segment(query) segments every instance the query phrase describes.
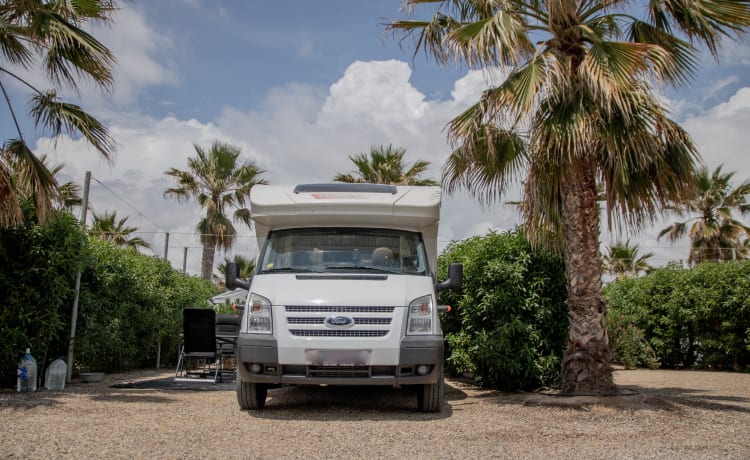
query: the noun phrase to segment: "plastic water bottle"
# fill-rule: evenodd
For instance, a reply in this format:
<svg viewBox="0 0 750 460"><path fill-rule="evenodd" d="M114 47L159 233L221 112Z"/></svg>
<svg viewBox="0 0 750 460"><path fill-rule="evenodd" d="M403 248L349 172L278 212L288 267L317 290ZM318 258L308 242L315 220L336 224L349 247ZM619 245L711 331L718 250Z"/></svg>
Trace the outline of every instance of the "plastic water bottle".
<svg viewBox="0 0 750 460"><path fill-rule="evenodd" d="M19 362L17 373L17 392L34 392L37 388L37 365L36 361L30 353L30 348L27 348L24 357Z"/></svg>
<svg viewBox="0 0 750 460"><path fill-rule="evenodd" d="M64 390L67 373L67 366L64 360L60 357L51 363L48 367L45 376L45 385L48 390Z"/></svg>

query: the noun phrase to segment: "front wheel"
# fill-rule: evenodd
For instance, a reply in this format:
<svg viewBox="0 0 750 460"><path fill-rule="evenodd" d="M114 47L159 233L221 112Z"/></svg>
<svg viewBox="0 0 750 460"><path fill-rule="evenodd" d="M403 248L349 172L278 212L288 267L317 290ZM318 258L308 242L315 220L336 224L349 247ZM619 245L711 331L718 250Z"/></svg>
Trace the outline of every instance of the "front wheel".
<svg viewBox="0 0 750 460"><path fill-rule="evenodd" d="M257 410L263 409L266 401L268 386L264 384L245 382L238 375L236 389L237 393L237 397L239 405L242 409Z"/></svg>
<svg viewBox="0 0 750 460"><path fill-rule="evenodd" d="M444 396L444 377L442 372L441 372L437 382L433 384L424 384L418 387L417 388L417 401L419 410L423 412L440 412L442 408Z"/></svg>

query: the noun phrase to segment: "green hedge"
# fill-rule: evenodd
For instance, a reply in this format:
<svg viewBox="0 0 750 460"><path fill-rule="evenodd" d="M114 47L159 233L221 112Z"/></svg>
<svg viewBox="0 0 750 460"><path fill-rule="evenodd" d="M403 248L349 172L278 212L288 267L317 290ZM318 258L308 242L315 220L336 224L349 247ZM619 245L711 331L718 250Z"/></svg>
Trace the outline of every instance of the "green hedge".
<svg viewBox="0 0 750 460"><path fill-rule="evenodd" d="M441 315L447 346L447 370L459 376L468 373L485 386L508 389L530 389L545 385L554 385L559 379L562 353L567 336L569 323L565 301L567 296L563 261L559 256L543 251L533 251L524 235L519 232L507 232L472 238L452 244L439 256L438 279L446 278L448 263L457 262L464 264L464 283L462 292L442 291L440 301L451 305L454 311Z"/></svg>
<svg viewBox="0 0 750 460"><path fill-rule="evenodd" d="M0 231L0 289L4 303L0 318L3 339L0 343L0 386L6 387L14 385L17 361L26 347L30 347L39 364L40 372L57 356L67 356L75 276L78 269L83 268L79 305L74 368L106 372L155 364L157 344L161 342L162 362L171 363L175 361L181 328L181 310L186 307L208 306L207 299L218 292L210 282L194 277L182 275L161 259L140 254L130 249L120 249L100 240L89 240L70 213L60 210L47 226L41 227L33 223L33 214L24 226Z"/></svg>
<svg viewBox="0 0 750 460"><path fill-rule="evenodd" d="M172 268L168 262L159 258L145 256L129 249L119 249L105 241L91 240L89 244L90 252L90 262L82 277L79 310L78 334L82 337L76 340L76 366L85 370L113 371L119 369L135 368L155 364L157 349L160 342L163 362L173 362L176 356L182 320L181 312L184 307L208 307L207 299L216 294L217 290L210 282L182 275Z"/></svg>
<svg viewBox="0 0 750 460"><path fill-rule="evenodd" d="M71 302L73 298L75 273L83 264L82 249L86 236L72 215L67 212L58 212L45 228L34 224L33 209L25 208L26 224L10 229L0 230L0 297L3 303L0 313L0 386L5 387L15 385L17 363L26 347L30 347L41 369L58 355L66 354L70 327Z"/></svg>
<svg viewBox="0 0 750 460"><path fill-rule="evenodd" d="M616 282L606 286L603 292L609 304L613 328L638 330L658 361L666 368L696 367L703 368L741 369L750 364L750 261L718 263L704 263L690 269L673 266L657 270L645 277ZM629 354L626 350L615 350L618 360L645 365L641 356Z"/></svg>

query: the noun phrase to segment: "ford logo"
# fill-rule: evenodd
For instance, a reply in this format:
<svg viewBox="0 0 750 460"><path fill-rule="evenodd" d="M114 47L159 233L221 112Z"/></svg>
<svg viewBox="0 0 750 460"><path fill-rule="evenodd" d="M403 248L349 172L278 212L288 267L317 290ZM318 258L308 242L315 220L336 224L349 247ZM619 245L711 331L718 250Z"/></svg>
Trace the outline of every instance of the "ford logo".
<svg viewBox="0 0 750 460"><path fill-rule="evenodd" d="M325 318L324 323L327 327L332 328L348 328L353 326L355 322L353 318L346 316L331 315Z"/></svg>

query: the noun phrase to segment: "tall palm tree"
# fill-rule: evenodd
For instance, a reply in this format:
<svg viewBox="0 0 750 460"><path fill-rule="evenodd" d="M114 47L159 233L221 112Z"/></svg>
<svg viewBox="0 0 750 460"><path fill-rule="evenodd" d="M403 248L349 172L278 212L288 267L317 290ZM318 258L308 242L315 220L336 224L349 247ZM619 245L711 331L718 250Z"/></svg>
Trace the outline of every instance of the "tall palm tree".
<svg viewBox="0 0 750 460"><path fill-rule="evenodd" d="M252 161L240 161L241 148L217 141L207 150L194 143L196 156L188 159L188 170L169 169L164 173L176 179L177 186L166 190L164 195L186 202L193 198L205 212L197 226L197 231L200 235L203 247L201 276L205 279L210 279L213 268L215 252L217 248L229 249L233 245L237 232L232 222L242 222L250 226L250 211L245 205L253 185L268 183L260 177L265 171L261 169ZM229 216L230 210L234 210L233 214Z"/></svg>
<svg viewBox="0 0 750 460"><path fill-rule="evenodd" d="M447 124L448 138L455 149L443 167L443 182L449 193L463 187L483 202L494 202L517 178L523 178L527 230L533 239L538 225L561 229L566 267L570 332L562 363L562 391L570 393L609 393L614 391L608 336L603 321L606 307L601 296L600 224L596 190L598 183L605 193L609 224L637 226L652 220L664 202L678 201L690 188L699 155L688 134L672 120L652 89L652 82L677 85L689 81L697 66L697 47L702 43L716 57L721 38L739 36L750 23L749 4L725 0L683 1L666 0L637 3L621 0L508 0L500 2L489 0L405 0L405 10L412 16L421 2L438 11L428 20L393 20L386 27L403 39L415 38L415 55L421 51L442 64L465 63L472 67L504 69L508 75L502 83L484 92L479 101ZM646 8L639 17L633 13L638 7Z"/></svg>
<svg viewBox="0 0 750 460"><path fill-rule="evenodd" d="M348 158L358 167L354 174L349 173L345 174L341 173L337 174L333 180L338 182L357 183L372 183L398 185L437 185L437 182L431 179L422 179L418 177L426 171L430 163L426 161L417 161L411 166L403 164L403 158L406 152L405 148L398 148L391 145L385 146L372 146L369 154L361 153Z"/></svg>
<svg viewBox="0 0 750 460"><path fill-rule="evenodd" d="M623 242L619 241L611 245L608 250L608 253L603 256L604 270L605 272L616 276L617 280L629 277L637 277L640 272L649 272L652 268L647 261L652 257L654 253L650 252L643 254L639 254L639 245L634 243L631 247L630 240Z"/></svg>
<svg viewBox="0 0 750 460"><path fill-rule="evenodd" d="M114 82L112 70L116 60L108 49L83 29L91 23L108 23L116 5L113 0L89 0L85 2L62 0L7 0L0 3L0 87L18 137L6 140L0 151L0 228L16 225L23 221L19 200L33 198L39 223L44 223L51 209L57 192L57 184L54 175L34 153L26 142L6 87L8 80L14 80L30 91L30 114L36 126L55 138L67 133L85 138L104 158L109 159L114 152L116 146L105 126L77 105L65 102L57 96L57 90L66 87L78 90L78 79L89 79L104 90L110 91ZM21 76L17 69L32 70L39 62L53 89L39 89Z"/></svg>
<svg viewBox="0 0 750 460"><path fill-rule="evenodd" d="M722 173L722 164L710 174L707 167L701 168L697 177L698 189L697 195L681 205L668 208L681 216L693 215L686 220L674 223L660 231L659 238L666 235L671 242L675 242L687 233L691 241L688 263L692 265L705 261L715 261L730 260L734 258L745 258L746 248L743 244L743 238L747 241L750 237L750 227L733 217L733 211L745 216L750 210L750 180L746 180L736 188L731 188L731 180L734 173Z"/></svg>
<svg viewBox="0 0 750 460"><path fill-rule="evenodd" d="M137 227L127 227L128 216L117 220L116 210L111 213L105 211L104 215L98 215L93 212L94 222L88 233L96 238L113 243L115 246L136 249L140 247L145 248L151 248L150 244L139 237L131 236L138 231Z"/></svg>

